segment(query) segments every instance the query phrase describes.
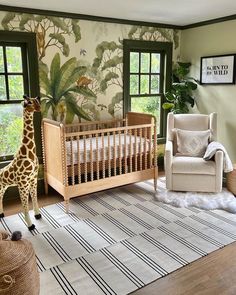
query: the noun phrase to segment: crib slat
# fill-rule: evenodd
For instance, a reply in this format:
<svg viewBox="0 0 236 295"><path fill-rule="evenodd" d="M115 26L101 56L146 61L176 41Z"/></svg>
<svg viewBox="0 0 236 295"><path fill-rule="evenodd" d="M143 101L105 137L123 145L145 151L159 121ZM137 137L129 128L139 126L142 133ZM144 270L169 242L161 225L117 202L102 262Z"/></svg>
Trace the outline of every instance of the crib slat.
<svg viewBox="0 0 236 295"><path fill-rule="evenodd" d="M135 173L137 170L137 155L138 151L137 146L137 129L135 129L134 132L135 139L134 142L134 151L135 165Z"/></svg>
<svg viewBox="0 0 236 295"><path fill-rule="evenodd" d="M123 174L122 173L122 149L121 136L121 132L119 129L118 133L119 137L119 175Z"/></svg>
<svg viewBox="0 0 236 295"><path fill-rule="evenodd" d="M150 128L149 135L149 168L153 167L152 166L152 129L150 126L149 130Z"/></svg>
<svg viewBox="0 0 236 295"><path fill-rule="evenodd" d="M92 182L94 178L93 171L93 152L92 139L92 135L89 135L90 143L90 168L91 180Z"/></svg>
<svg viewBox="0 0 236 295"><path fill-rule="evenodd" d="M143 159L143 143L142 132L142 128L140 128L140 135L139 133L140 139L140 152L139 154L140 158L140 171L142 171Z"/></svg>
<svg viewBox="0 0 236 295"><path fill-rule="evenodd" d="M147 129L145 126L144 133L144 165L146 171L147 168Z"/></svg>
<svg viewBox="0 0 236 295"><path fill-rule="evenodd" d="M113 132L113 152L114 150L113 154L114 168L114 176L116 176L116 157L117 159L116 150L116 132Z"/></svg>
<svg viewBox="0 0 236 295"><path fill-rule="evenodd" d="M102 135L102 173L104 179L105 177L105 148L104 137L104 133L100 134Z"/></svg>
<svg viewBox="0 0 236 295"><path fill-rule="evenodd" d="M63 170L64 185L67 186L69 185L68 180L68 174L69 176L68 170L69 168L67 164L67 150L62 149L63 157L62 156L63 161L62 159L62 164L64 169ZM63 136L61 136L61 145L65 147L66 147L66 138ZM64 159L64 153L65 155L65 162Z"/></svg>
<svg viewBox="0 0 236 295"><path fill-rule="evenodd" d="M108 177L111 177L111 151L110 138L110 134L108 131L107 135L108 139Z"/></svg>
<svg viewBox="0 0 236 295"><path fill-rule="evenodd" d="M77 158L78 174L78 182L80 185L81 181L81 170L80 155L80 144L79 137L77 137Z"/></svg>
<svg viewBox="0 0 236 295"><path fill-rule="evenodd" d="M125 164L124 171L125 175L127 172L127 131L125 131L124 134L124 166Z"/></svg>
<svg viewBox="0 0 236 295"><path fill-rule="evenodd" d="M96 166L97 180L99 180L99 149L98 138L98 134L96 134Z"/></svg>
<svg viewBox="0 0 236 295"><path fill-rule="evenodd" d="M129 130L129 167L130 165L129 169L130 168L129 172L132 172L133 168L132 170L132 144L133 146L132 139L132 132L133 131Z"/></svg>
<svg viewBox="0 0 236 295"><path fill-rule="evenodd" d="M83 138L84 152L84 172L85 182L87 182L87 146L86 141L86 137L84 134Z"/></svg>
<svg viewBox="0 0 236 295"><path fill-rule="evenodd" d="M74 166L74 159L73 144L73 137L70 137L70 149L71 163L70 162L71 166L71 171L72 185L76 184L75 183L75 179Z"/></svg>

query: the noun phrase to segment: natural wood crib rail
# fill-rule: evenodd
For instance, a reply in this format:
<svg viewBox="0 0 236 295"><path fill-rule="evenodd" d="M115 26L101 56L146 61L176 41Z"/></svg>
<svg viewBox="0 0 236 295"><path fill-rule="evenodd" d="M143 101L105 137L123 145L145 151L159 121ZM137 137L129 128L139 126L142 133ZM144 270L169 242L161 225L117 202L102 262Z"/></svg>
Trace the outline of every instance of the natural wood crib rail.
<svg viewBox="0 0 236 295"><path fill-rule="evenodd" d="M97 122L86 122L67 125L43 118L42 126L44 161L45 185L46 193L48 189L48 184L64 196L67 205L70 198L121 185L153 178L155 190L157 179L157 135L155 119L151 115L135 113L127 113L126 119ZM100 130L102 125L107 127Z"/></svg>

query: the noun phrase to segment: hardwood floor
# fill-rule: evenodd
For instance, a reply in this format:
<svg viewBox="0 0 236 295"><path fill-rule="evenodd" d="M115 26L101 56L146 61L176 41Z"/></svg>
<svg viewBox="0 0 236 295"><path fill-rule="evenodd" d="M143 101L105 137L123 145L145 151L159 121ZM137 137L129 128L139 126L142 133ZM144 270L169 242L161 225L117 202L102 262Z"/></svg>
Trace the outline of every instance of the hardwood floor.
<svg viewBox="0 0 236 295"><path fill-rule="evenodd" d="M236 284L235 280L236 268L236 242L235 242L196 261L174 272L163 278L157 280L143 288L132 293L132 295L193 295L197 294L198 295L202 294L207 295L236 295ZM19 200L12 200L10 201L4 200L4 210L5 216L15 214L21 211L21 204ZM39 207L62 201L63 199L60 195L55 192L51 192L48 196L39 196Z"/></svg>

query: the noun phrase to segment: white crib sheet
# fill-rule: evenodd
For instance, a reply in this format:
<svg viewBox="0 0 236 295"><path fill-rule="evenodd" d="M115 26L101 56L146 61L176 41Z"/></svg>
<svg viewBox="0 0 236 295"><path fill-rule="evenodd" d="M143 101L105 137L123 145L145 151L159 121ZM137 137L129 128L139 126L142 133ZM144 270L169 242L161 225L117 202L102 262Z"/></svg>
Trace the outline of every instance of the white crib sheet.
<svg viewBox="0 0 236 295"><path fill-rule="evenodd" d="M66 141L66 148L67 152L66 157L67 165L71 165L72 161L71 154L73 155L73 163L76 164L78 163L78 146L79 144L79 149L80 163L91 162L91 161L96 162L98 156L98 161L112 159L114 158L114 136L110 134L110 158L109 155L108 140L108 136L104 136L104 148L103 150L102 137L98 137L98 140L96 140L96 137L92 137L90 143L90 138L85 138L86 148L86 154L84 147L84 140L80 139L77 143L77 140L72 141L72 145L70 141ZM130 154L130 142L131 144L131 151L132 157L135 153L140 153L145 151L149 151L150 146L148 138L146 140L146 150L145 147L145 139L142 137L136 136L136 143L135 140L135 136L131 135L126 135L126 155L129 156ZM125 135L123 134L120 135L120 140L118 133L115 136L116 153L116 157L119 158L121 152L121 157L125 157ZM92 142L92 154L90 151L90 146ZM121 150L120 147L119 140L121 143ZM72 146L72 154L71 151L71 144ZM95 142L98 141L98 144Z"/></svg>

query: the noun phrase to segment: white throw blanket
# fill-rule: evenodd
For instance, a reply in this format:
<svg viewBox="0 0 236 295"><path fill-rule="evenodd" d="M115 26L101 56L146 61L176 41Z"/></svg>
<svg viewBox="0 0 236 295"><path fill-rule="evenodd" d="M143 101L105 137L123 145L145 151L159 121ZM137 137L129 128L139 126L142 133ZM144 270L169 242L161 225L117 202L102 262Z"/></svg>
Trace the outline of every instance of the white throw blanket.
<svg viewBox="0 0 236 295"><path fill-rule="evenodd" d="M229 156L226 150L222 144L218 142L214 141L212 141L208 146L205 153L203 157L204 160L210 160L215 154L218 150L221 150L223 153L223 169L225 173L229 172L233 170L233 166Z"/></svg>

